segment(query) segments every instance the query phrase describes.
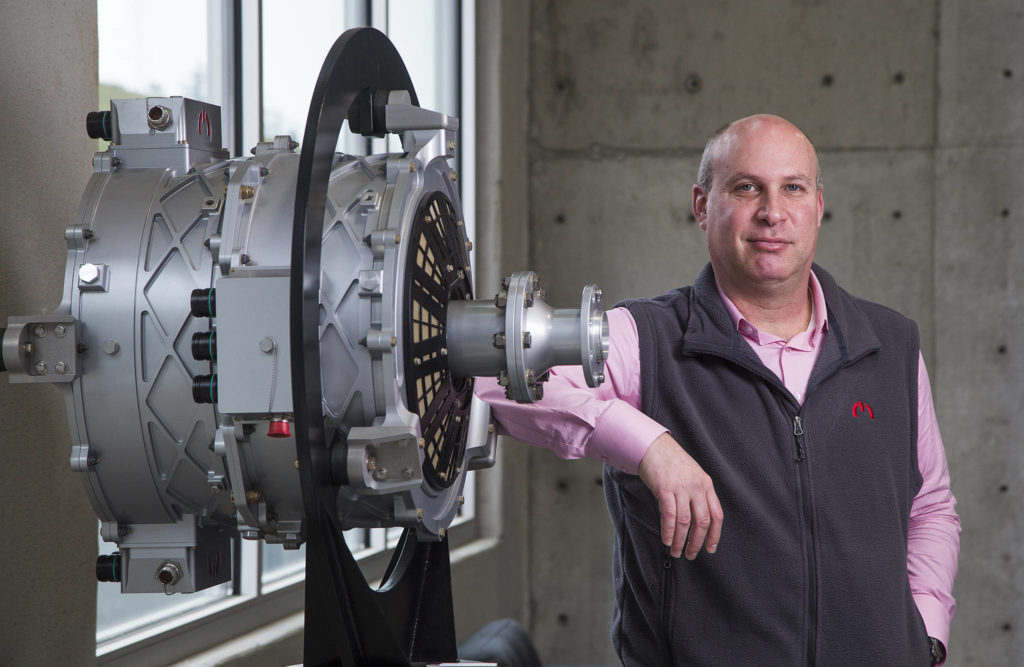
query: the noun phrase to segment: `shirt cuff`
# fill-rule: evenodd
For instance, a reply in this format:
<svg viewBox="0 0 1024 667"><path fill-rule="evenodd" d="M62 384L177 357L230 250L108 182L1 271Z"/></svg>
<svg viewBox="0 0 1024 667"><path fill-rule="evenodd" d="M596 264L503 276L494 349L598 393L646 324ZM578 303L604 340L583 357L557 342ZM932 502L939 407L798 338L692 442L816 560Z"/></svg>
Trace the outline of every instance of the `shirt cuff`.
<svg viewBox="0 0 1024 667"><path fill-rule="evenodd" d="M587 457L598 459L630 474L637 474L640 463L648 448L657 437L669 430L621 400L615 400L602 415L593 432L588 446Z"/></svg>
<svg viewBox="0 0 1024 667"><path fill-rule="evenodd" d="M929 595L914 595L914 600L925 625L928 635L941 641L948 651L949 647L949 629L951 618L948 610L942 602Z"/></svg>

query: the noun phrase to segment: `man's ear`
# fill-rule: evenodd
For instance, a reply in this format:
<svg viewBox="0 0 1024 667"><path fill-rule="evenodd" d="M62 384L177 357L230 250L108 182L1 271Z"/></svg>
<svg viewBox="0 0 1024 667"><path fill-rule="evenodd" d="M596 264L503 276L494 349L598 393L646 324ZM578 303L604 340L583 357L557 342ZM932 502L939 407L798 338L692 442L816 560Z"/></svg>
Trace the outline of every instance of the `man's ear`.
<svg viewBox="0 0 1024 667"><path fill-rule="evenodd" d="M703 190L700 186L695 184L693 187L692 204L692 211L701 228L706 230L707 210L707 201L708 193Z"/></svg>

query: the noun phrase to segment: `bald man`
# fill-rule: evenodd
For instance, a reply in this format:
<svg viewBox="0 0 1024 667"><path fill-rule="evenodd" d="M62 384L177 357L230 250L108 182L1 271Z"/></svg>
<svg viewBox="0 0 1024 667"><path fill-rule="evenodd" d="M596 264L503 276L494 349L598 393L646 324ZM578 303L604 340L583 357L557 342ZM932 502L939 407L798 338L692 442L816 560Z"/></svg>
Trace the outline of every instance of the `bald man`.
<svg viewBox="0 0 1024 667"><path fill-rule="evenodd" d="M615 535L613 644L624 665L778 664L783 665L941 665L955 607L951 593L959 554L959 523L915 323L894 311L850 295L813 261L824 204L820 171L814 147L799 129L781 117L758 115L732 122L708 140L692 195L693 212L706 236L710 261L693 284L653 299L629 300L608 313L612 343L603 386L588 390L579 369L556 369L546 389L542 407L509 403L494 381L479 380L477 392L489 402L505 433L550 448L565 458L590 457L605 461L605 493Z"/></svg>

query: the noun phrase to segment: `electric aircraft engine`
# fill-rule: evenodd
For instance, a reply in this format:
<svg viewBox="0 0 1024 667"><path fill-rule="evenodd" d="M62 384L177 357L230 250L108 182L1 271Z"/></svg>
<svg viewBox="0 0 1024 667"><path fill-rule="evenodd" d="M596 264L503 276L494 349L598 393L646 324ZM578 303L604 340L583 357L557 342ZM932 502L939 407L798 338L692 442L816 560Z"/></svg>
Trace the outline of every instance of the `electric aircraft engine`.
<svg viewBox="0 0 1024 667"><path fill-rule="evenodd" d="M112 143L92 161L94 172L66 238L68 249L63 300L51 314L10 318L2 336L2 364L12 382L55 382L64 392L72 442L71 469L81 475L105 540L119 544L118 555L100 559L99 577L121 583L122 592L193 592L230 579L230 539L236 534L296 548L308 537L296 433L297 393L318 403L324 447L308 456L312 476L338 488L334 510L338 528L398 526L413 528L418 541L441 540L460 506L467 471L494 464L496 438L487 407L473 397L473 376L496 375L512 398L524 402L540 399L548 367L581 363L591 387L602 382L608 335L599 289L585 287L580 309L552 310L532 272L510 275L494 299L473 300L470 249L454 173L458 119L418 107L410 90L367 91L361 121L349 110L349 122L400 136L403 152L362 157L333 153L323 201L322 230L313 241L320 255L319 272L311 278L294 260L294 223L303 180L296 140L284 135L255 146L250 157L230 159L222 145L220 108L181 96L118 100L88 118L89 135ZM297 340L295 281L316 296L317 323L308 341ZM317 353L321 398L293 388L296 360L307 361Z"/></svg>

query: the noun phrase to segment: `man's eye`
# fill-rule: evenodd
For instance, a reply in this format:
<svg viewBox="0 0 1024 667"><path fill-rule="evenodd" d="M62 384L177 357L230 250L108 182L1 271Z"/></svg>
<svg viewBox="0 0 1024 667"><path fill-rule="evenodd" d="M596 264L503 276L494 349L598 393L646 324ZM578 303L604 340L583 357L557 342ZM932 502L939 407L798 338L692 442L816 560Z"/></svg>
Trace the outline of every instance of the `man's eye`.
<svg viewBox="0 0 1024 667"><path fill-rule="evenodd" d="M804 188L797 184L790 184L786 186L787 191L792 192L800 192L804 190Z"/></svg>
<svg viewBox="0 0 1024 667"><path fill-rule="evenodd" d="M750 183L744 183L737 186L738 191L746 192L750 192L754 190L754 185Z"/></svg>

